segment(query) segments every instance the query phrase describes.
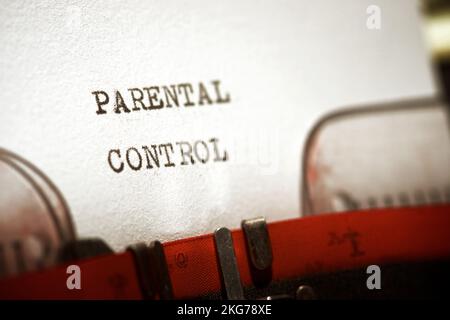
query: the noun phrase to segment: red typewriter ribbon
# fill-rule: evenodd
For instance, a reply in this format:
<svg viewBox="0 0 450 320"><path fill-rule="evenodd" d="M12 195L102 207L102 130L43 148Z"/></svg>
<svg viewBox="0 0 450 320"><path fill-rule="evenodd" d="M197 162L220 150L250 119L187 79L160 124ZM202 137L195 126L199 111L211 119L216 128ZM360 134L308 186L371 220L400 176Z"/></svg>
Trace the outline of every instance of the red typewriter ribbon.
<svg viewBox="0 0 450 320"><path fill-rule="evenodd" d="M270 223L268 227L273 253L272 277L274 281L323 273L360 268L373 264L399 263L445 259L450 257L450 204L417 207L364 210L345 213L320 215ZM65 284L69 275L65 272L68 264L50 269L0 280L0 299L142 299L141 293L133 256L129 251L70 263L79 265L81 272L81 290L69 290ZM164 248L175 298L193 298L219 291L221 285L213 234L199 236L165 243ZM234 230L232 234L236 256L243 286L251 285L251 277L243 230Z"/></svg>

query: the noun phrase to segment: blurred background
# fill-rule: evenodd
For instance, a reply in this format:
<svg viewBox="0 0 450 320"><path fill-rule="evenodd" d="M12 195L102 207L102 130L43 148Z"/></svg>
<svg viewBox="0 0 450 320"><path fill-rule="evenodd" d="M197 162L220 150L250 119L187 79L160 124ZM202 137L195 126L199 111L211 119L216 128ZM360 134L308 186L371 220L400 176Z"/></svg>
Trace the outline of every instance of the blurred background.
<svg viewBox="0 0 450 320"><path fill-rule="evenodd" d="M432 52L432 56L444 95L447 101L449 101L450 93L450 1L446 0L423 0L422 4L423 8L422 8L425 18L425 30L427 39Z"/></svg>

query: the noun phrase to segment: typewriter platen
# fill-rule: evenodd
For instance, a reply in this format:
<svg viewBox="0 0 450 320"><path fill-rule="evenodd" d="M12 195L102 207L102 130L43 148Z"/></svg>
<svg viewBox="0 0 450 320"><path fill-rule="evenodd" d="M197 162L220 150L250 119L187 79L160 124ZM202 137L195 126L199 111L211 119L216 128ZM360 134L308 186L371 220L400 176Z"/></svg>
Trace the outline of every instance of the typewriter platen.
<svg viewBox="0 0 450 320"><path fill-rule="evenodd" d="M6 48L2 53L2 115L0 122L0 293L1 299L226 299L230 300L434 298L447 297L450 242L450 143L448 109L448 49L436 31L436 23L446 17L447 7L439 2L422 3L381 1L377 4L349 1L339 4L288 1L284 3L210 4L200 0L196 7L170 4L159 17L152 12L161 5L132 2L133 12L127 12L118 3L69 5L50 2L25 10L8 3L1 36ZM432 31L431 54L419 32L425 26ZM19 96L18 82L32 89ZM122 24L112 24L111 17L121 18ZM33 37L35 27L42 31Z"/></svg>

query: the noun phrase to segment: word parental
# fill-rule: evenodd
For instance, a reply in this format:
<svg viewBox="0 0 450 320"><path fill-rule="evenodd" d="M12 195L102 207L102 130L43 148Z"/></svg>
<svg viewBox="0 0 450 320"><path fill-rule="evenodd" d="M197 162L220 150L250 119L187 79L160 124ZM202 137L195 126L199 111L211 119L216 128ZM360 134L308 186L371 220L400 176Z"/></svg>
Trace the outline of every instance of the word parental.
<svg viewBox="0 0 450 320"><path fill-rule="evenodd" d="M224 162L228 160L228 153L219 146L219 140L216 138L212 138L207 141L199 140L193 142L181 141L174 143L166 143L157 145L143 146L138 148L134 147L130 147L125 150L117 149L111 149L108 153L108 163L110 167L114 172L119 173L126 169L130 169L134 171L138 171L144 169L154 169L164 167L174 167L178 165L184 166L189 165L193 165L197 163L218 162Z"/></svg>
<svg viewBox="0 0 450 320"><path fill-rule="evenodd" d="M229 93L222 93L220 81L216 80L206 84L200 82L196 85L189 83L185 83L163 86L152 86L140 88L129 88L126 92L114 90L112 95L100 90L91 92L95 96L96 108L97 106L96 114L101 115L109 112L106 110L111 110L115 113L130 113L131 111L152 110L184 106L185 107L192 107L198 105L205 105L229 103L231 99Z"/></svg>

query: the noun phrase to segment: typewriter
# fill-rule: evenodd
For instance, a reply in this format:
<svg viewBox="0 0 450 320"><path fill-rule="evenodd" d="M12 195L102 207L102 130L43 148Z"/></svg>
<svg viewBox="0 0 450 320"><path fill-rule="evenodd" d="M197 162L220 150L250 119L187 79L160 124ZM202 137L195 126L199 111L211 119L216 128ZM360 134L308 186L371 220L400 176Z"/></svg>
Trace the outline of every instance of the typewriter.
<svg viewBox="0 0 450 320"><path fill-rule="evenodd" d="M47 0L38 3L4 2L0 17L0 191L0 299L5 300L271 300L315 300L448 298L450 255L450 150L449 111L450 8L445 1L271 1L183 2L97 1L58 2ZM185 305L182 314L195 314L196 310Z"/></svg>

